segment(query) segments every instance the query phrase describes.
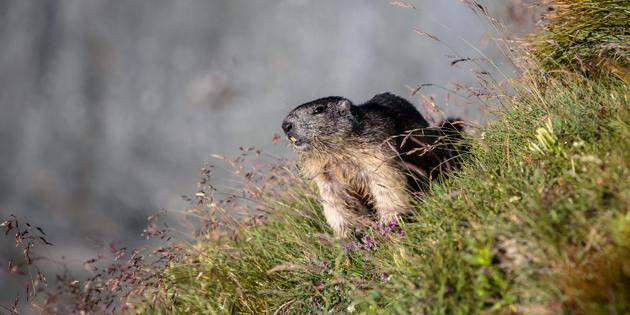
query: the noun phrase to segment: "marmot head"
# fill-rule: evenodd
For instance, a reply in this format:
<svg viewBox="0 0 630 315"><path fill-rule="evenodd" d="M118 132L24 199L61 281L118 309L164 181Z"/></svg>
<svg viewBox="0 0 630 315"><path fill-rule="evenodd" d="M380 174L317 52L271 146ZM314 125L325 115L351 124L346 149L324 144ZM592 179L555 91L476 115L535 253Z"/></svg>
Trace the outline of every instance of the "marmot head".
<svg viewBox="0 0 630 315"><path fill-rule="evenodd" d="M356 107L352 102L347 99L340 97L326 97L309 102L301 105L292 110L287 116L282 123L282 128L296 150L301 151L313 148L320 148L343 143L346 137L350 136L357 126Z"/></svg>

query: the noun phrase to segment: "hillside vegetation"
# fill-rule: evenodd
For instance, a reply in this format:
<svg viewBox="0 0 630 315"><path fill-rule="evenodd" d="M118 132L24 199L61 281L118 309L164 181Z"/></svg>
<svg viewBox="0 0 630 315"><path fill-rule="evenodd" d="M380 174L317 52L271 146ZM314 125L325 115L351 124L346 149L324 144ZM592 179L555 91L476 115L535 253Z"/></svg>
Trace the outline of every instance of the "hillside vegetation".
<svg viewBox="0 0 630 315"><path fill-rule="evenodd" d="M514 96L503 96L498 102L503 106L496 119L468 139L473 146L463 168L446 182L432 186L432 190L416 202L414 215L400 226L373 227L363 238L344 242L333 239L321 213L314 188L297 177L290 163L277 165L264 174L247 174L249 206L261 208L254 217L238 220L226 214L232 207L229 201L218 202L206 189L197 195L208 228L197 241L185 248L184 258L165 269L165 280L157 295L134 307L140 313L295 313L471 314L480 313L525 314L630 314L630 114L630 93L627 85L630 1L555 1L554 11L546 17L546 28L528 38L522 78L512 84Z"/></svg>

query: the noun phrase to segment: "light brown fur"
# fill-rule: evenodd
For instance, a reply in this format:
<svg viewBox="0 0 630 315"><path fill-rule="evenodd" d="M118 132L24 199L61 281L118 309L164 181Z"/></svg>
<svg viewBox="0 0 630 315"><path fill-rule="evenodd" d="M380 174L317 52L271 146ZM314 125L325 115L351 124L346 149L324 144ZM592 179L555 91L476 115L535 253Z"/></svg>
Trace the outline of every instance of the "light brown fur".
<svg viewBox="0 0 630 315"><path fill-rule="evenodd" d="M338 237L346 237L352 228L363 226L369 221L370 207L375 211L379 221L383 223L388 223L400 214L409 211L409 195L406 189L406 178L391 150L382 145L363 143L356 139L346 140L346 146L332 150L328 149L319 154L317 149L306 153L299 154L303 174L307 177L314 180L318 187L322 201L325 217Z"/></svg>

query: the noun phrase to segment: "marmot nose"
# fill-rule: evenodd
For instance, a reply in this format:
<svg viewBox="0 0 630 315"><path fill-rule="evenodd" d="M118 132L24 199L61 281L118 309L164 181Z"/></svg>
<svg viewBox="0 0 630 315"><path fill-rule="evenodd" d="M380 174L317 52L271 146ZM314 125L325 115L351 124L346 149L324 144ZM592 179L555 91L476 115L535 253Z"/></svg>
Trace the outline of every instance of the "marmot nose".
<svg viewBox="0 0 630 315"><path fill-rule="evenodd" d="M293 124L289 122L284 122L282 125L282 127L285 133L287 133L292 130L293 126Z"/></svg>

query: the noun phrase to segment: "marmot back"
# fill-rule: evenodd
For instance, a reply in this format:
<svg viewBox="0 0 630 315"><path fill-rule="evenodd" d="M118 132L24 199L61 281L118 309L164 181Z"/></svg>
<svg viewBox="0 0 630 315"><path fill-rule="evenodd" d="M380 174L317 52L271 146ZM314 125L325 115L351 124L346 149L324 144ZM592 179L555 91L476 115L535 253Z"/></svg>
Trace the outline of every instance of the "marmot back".
<svg viewBox="0 0 630 315"><path fill-rule="evenodd" d="M414 106L406 100L390 93L383 93L374 96L360 107L380 106L390 110L392 118L398 125L401 132L407 131L420 128L425 128L429 126L428 122L424 118Z"/></svg>
<svg viewBox="0 0 630 315"><path fill-rule="evenodd" d="M435 127L431 127L414 106L404 99L389 93L382 93L359 106L342 97L326 97L300 105L290 112L282 123L282 127L298 155L303 173L317 183L327 220L338 236L345 236L350 229L364 225L366 217L376 214L381 222L388 223L400 214L409 211L410 191L426 189L430 181L443 175L458 166L458 142L462 139L461 126L454 121L447 121Z"/></svg>

